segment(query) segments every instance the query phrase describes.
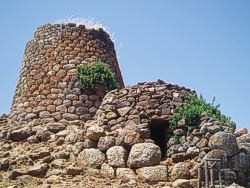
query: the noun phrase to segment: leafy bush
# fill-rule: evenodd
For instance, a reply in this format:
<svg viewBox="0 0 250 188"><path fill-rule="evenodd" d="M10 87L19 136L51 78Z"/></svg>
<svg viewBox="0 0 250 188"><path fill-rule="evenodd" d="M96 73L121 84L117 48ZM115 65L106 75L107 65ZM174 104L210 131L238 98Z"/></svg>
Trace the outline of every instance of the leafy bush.
<svg viewBox="0 0 250 188"><path fill-rule="evenodd" d="M183 105L178 107L173 115L170 120L170 127L175 128L181 119L185 119L189 127L190 126L197 126L199 122L202 113L206 113L209 117L213 118L221 122L226 125L229 125L231 122L231 118L224 115L223 115L219 109L220 105L215 105L215 97L212 102L213 103L207 103L203 97L202 96L198 97L197 97L193 95L189 94L186 96L187 102L187 103Z"/></svg>
<svg viewBox="0 0 250 188"><path fill-rule="evenodd" d="M81 88L86 89L94 89L98 86L100 86L104 87L106 91L109 91L120 88L119 87L117 82L115 79L114 73L113 73L108 65L104 63L99 60L96 60L95 62L88 64L89 63L79 65L77 68L77 77L80 84Z"/></svg>

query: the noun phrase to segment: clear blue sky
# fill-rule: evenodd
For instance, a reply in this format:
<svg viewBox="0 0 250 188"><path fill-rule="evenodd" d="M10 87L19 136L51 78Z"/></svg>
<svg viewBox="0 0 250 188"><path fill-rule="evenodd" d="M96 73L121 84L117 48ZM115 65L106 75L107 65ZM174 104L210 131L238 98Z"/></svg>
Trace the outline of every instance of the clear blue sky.
<svg viewBox="0 0 250 188"><path fill-rule="evenodd" d="M27 41L31 39L33 33L38 26L69 16L84 17L92 17L109 27L116 37L116 48L120 65L126 85L135 84L142 81L153 81L159 78L167 82L174 83L194 89L210 101L216 95L217 102L221 104L221 110L235 121L239 127L250 127L250 0L212 0L208 1L200 0L119 0L93 0L89 1L79 0L2 0L0 8L0 50L1 54L0 95L0 113L5 113L9 111L21 64L23 52Z"/></svg>

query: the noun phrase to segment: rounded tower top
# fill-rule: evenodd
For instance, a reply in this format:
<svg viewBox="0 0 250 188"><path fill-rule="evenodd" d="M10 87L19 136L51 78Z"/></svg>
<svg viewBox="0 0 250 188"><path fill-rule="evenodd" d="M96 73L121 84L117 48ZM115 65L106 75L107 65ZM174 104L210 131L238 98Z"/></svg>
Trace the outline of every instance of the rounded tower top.
<svg viewBox="0 0 250 188"><path fill-rule="evenodd" d="M45 119L58 121L62 119L72 120L76 120L80 119L85 120L91 119L101 102L106 92L102 90L83 91L80 87L76 75L77 71L76 67L80 64L85 63L90 63L96 60L99 60L109 65L110 68L114 74L120 88L124 88L124 84L117 60L114 45L108 33L101 28L90 28L83 25L78 25L74 23L66 24L46 24L38 28L34 35L32 40L27 43L24 54L21 70L12 105L10 117L15 120L19 121L24 120L41 119Z"/></svg>

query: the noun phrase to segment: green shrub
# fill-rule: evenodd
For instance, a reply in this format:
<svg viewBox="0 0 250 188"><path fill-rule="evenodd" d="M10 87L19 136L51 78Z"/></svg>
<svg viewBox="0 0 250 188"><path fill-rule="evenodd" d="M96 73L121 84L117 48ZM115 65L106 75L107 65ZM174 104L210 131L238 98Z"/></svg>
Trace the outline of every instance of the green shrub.
<svg viewBox="0 0 250 188"><path fill-rule="evenodd" d="M203 97L202 96L198 97L197 97L193 95L189 94L186 96L187 102L187 103L183 105L176 108L175 112L171 118L170 121L170 127L175 128L181 119L185 119L187 123L188 126L197 126L199 122L202 113L206 113L209 117L213 118L221 122L225 125L229 125L231 122L231 118L224 115L223 115L219 109L220 105L215 105L215 97L212 102L213 103L207 103Z"/></svg>
<svg viewBox="0 0 250 188"><path fill-rule="evenodd" d="M98 86L100 86L104 87L106 91L109 91L120 88L119 87L117 81L116 82L114 74L111 70L109 66L109 65L104 63L99 60L97 60L94 62L89 64L89 63L79 65L77 68L77 77L81 88L89 90L90 89L94 89Z"/></svg>

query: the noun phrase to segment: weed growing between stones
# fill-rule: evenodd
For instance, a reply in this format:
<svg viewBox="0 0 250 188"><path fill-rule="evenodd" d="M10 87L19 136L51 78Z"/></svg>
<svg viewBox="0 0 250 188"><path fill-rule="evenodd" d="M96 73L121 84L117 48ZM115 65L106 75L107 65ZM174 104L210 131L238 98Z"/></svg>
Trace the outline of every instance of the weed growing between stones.
<svg viewBox="0 0 250 188"><path fill-rule="evenodd" d="M89 64L82 64L77 67L77 76L79 83L80 81L80 86L81 88L89 90L90 89L94 89L99 86L103 86L106 91L109 91L120 88L119 87L117 82L115 79L114 72L113 74L109 66L110 65L108 65L104 63L99 60L95 60L93 63Z"/></svg>
<svg viewBox="0 0 250 188"><path fill-rule="evenodd" d="M173 115L170 120L170 127L174 129L175 128L177 127L179 121L183 119L186 121L188 126L197 126L199 123L200 118L202 113L206 113L209 117L213 118L221 122L225 125L229 125L233 123L231 120L231 118L222 114L220 110L219 109L220 105L215 105L215 96L213 99L211 103L207 103L205 99L202 96L198 97L190 94L186 95L187 103L183 105L178 107Z"/></svg>

